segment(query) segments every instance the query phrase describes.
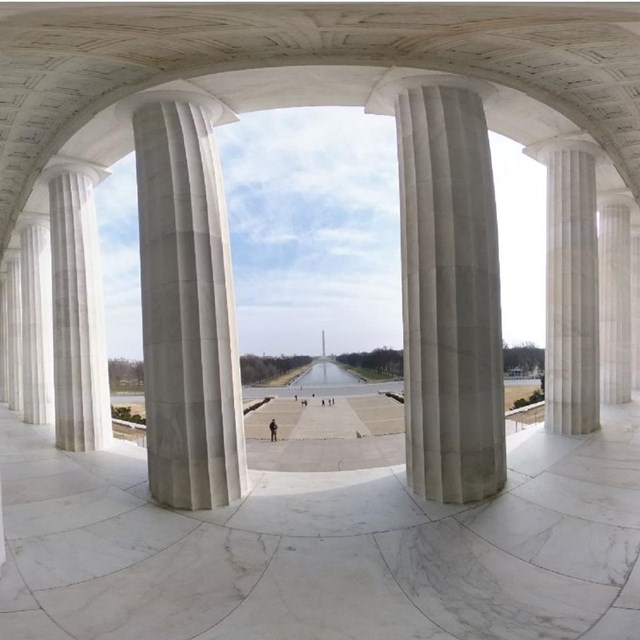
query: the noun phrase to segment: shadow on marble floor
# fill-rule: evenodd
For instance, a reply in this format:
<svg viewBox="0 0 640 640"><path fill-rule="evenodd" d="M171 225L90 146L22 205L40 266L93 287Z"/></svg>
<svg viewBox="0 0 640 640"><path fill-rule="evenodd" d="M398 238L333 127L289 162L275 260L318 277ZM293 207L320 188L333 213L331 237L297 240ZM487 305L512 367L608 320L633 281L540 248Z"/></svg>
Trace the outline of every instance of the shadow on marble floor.
<svg viewBox="0 0 640 640"><path fill-rule="evenodd" d="M603 432L580 438L555 437L535 428L508 438L509 479L505 490L493 499L470 505L446 505L418 499L407 489L403 464L336 472L250 471L251 493L233 505L211 511L175 511L157 506L147 492L145 451L127 443L116 443L109 452L70 454L54 450L51 428L22 425L19 416L0 406L0 457L5 527L9 556L0 579L0 637L4 640L340 640L349 639L522 640L546 639L637 640L640 620L640 492L640 397L633 404L603 410Z"/></svg>

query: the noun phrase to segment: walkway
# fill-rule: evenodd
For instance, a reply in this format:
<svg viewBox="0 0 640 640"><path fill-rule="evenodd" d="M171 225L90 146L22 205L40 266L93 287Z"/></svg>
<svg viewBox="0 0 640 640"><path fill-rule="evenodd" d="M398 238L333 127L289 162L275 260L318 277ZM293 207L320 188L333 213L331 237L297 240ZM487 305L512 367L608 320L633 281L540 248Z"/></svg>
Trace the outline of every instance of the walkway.
<svg viewBox="0 0 640 640"><path fill-rule="evenodd" d="M252 469L282 471L335 471L381 467L404 463L405 457L404 417L403 405L384 395L371 396L337 397L334 404L329 405L327 396L324 407L320 397L310 398L307 408L292 398L277 398L244 417L249 465ZM279 441L275 443L269 441L270 435L268 424L273 417L277 420Z"/></svg>
<svg viewBox="0 0 640 640"><path fill-rule="evenodd" d="M252 491L243 501L214 511L178 512L157 507L147 492L145 450L118 442L110 452L69 454L54 450L51 428L22 425L17 415L0 406L0 453L9 559L0 582L0 634L6 640L386 640L393 638L431 640L572 640L637 640L640 623L640 564L636 565L640 543L640 396L634 404L606 411L604 431L589 437L564 438L533 429L509 437L509 483L500 497L478 505L443 505L418 499L407 490L402 465L335 473L250 472Z"/></svg>
<svg viewBox="0 0 640 640"><path fill-rule="evenodd" d="M384 395L345 397L320 396L307 399L307 405L303 406L301 399L287 398L278 398L274 399L245 416L245 432L248 438L270 439L268 425L273 418L279 426L278 433L279 439L350 439L376 435L384 435L404 432L404 406L395 400Z"/></svg>

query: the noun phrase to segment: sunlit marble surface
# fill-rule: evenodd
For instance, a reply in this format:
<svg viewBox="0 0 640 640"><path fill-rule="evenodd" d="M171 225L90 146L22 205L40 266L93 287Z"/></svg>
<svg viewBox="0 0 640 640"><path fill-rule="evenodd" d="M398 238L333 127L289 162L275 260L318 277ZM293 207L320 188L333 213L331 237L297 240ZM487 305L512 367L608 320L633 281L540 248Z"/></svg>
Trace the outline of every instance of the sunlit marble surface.
<svg viewBox="0 0 640 640"><path fill-rule="evenodd" d="M117 441L110 450L86 454L61 452L53 449L53 428L21 424L19 415L0 405L0 458L8 559L0 579L0 639L5 640L380 640L411 638L429 640L570 640L637 640L640 617L640 478L640 395L631 404L604 409L602 432L576 438L548 435L536 428L508 437L509 480L504 491L493 500L466 505L443 505L410 495L402 465L340 472L297 473L250 471L250 493L241 501L214 511L174 511L157 506L148 493L145 450Z"/></svg>

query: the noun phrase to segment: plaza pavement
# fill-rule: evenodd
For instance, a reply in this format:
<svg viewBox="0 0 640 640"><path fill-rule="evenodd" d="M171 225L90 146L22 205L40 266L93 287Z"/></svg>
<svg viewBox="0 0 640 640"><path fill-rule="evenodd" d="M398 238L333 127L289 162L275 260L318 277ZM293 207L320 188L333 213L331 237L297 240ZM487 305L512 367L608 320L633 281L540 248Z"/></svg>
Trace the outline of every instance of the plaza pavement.
<svg viewBox="0 0 640 640"><path fill-rule="evenodd" d="M405 452L403 405L383 394L357 397L335 397L335 404L328 405L330 399L318 397L308 399L309 405L305 407L293 398L277 398L245 416L245 428L249 468L265 470L321 472L382 467L404 463ZM278 442L270 442L269 422L274 418L278 425Z"/></svg>

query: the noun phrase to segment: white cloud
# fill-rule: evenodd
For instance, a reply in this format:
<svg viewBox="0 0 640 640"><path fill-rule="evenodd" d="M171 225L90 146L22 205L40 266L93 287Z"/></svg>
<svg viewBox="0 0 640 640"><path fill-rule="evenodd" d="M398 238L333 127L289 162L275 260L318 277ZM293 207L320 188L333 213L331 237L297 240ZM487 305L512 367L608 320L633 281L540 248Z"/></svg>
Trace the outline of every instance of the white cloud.
<svg viewBox="0 0 640 640"><path fill-rule="evenodd" d="M99 225L108 353L110 357L142 358L142 330L140 288L140 266L138 232L137 195L135 164L135 155L131 154L112 167L112 176L96 188L96 204Z"/></svg>
<svg viewBox="0 0 640 640"><path fill-rule="evenodd" d="M319 352L319 332L326 330L334 352L387 345L402 346L398 180L394 122L391 118L364 116L358 109L326 109L278 111L244 115L240 123L216 130L222 158L231 229L240 344L242 352ZM518 146L498 136L491 137L499 219L504 336L510 343L528 340L544 343L544 168L519 153ZM114 176L98 187L98 202L105 285L109 350L111 356L142 357L135 161L133 154L114 167Z"/></svg>
<svg viewBox="0 0 640 640"><path fill-rule="evenodd" d="M295 110L285 109L244 115L240 123L219 129L217 137L222 154L226 185L259 185L264 193L280 192L285 184L288 193L322 198L330 208L337 206L370 214L398 216L398 181L396 163L395 125L392 118L380 116L364 116L361 110L350 108L307 108Z"/></svg>

